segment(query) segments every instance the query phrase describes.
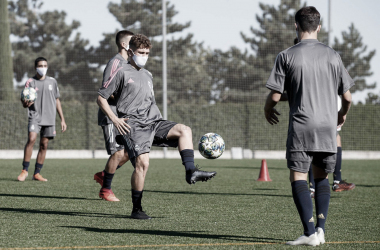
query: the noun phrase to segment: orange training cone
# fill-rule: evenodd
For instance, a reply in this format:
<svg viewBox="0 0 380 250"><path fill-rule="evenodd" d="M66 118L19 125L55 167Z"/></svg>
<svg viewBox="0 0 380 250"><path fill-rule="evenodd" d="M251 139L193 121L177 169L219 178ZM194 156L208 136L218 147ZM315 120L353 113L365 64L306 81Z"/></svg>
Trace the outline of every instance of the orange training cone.
<svg viewBox="0 0 380 250"><path fill-rule="evenodd" d="M269 176L269 174L267 164L265 159L262 160L261 168L259 176L260 177L256 180L259 181L272 181Z"/></svg>

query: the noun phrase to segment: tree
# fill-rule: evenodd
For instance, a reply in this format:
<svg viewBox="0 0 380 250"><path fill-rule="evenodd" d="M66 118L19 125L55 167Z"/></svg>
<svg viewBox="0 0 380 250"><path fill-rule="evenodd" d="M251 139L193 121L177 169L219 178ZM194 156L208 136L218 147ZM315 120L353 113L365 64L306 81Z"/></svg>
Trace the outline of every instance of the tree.
<svg viewBox="0 0 380 250"><path fill-rule="evenodd" d="M10 37L10 30L8 18L8 13L7 0L0 0L0 24L1 22L0 29L0 73L1 77L0 78L0 100L10 101L14 99L13 82L13 72L11 52L11 45L9 37Z"/></svg>
<svg viewBox="0 0 380 250"><path fill-rule="evenodd" d="M352 23L349 28L349 32L343 31L342 34L342 43L336 37L334 40L333 49L337 51L340 55L343 63L352 78L355 82L355 86L354 86L349 90L353 93L357 91L361 91L365 89L372 89L376 87L376 82L371 84L367 83L366 78L370 76L374 73L370 71L370 62L376 52L374 49L367 54L363 54L367 51L367 46L362 43L362 38L359 32Z"/></svg>
<svg viewBox="0 0 380 250"><path fill-rule="evenodd" d="M367 105L380 105L380 92L378 95L373 93L368 93L365 103Z"/></svg>
<svg viewBox="0 0 380 250"><path fill-rule="evenodd" d="M35 74L34 65L34 61L37 57L42 56L46 58L49 64L48 75L56 78L61 88L61 92L73 90L77 92L71 92L68 96L82 99L86 97L82 91L95 90L94 77L96 69L91 68L88 61L89 51L85 49L89 42L81 38L80 33L73 34L80 25L80 22L74 20L71 24L66 24L65 19L67 14L63 11L48 11L41 13L40 9L43 3L39 0L32 0L32 9L28 0L14 0L9 2L9 18L11 21L11 33L17 37L17 41L12 43L13 55L13 64L15 77L17 81L21 81L25 76L31 77Z"/></svg>
<svg viewBox="0 0 380 250"><path fill-rule="evenodd" d="M206 55L206 51L203 48L202 44L193 41L193 35L191 34L180 38L172 38L167 41L167 47L168 55L167 59L168 73L168 103L177 103L202 102L206 103L210 98L210 82L203 65L203 59ZM109 3L108 8L110 12L114 15L123 28L138 33L143 34L150 38L152 45L151 54L146 67L154 76L154 85L155 95L157 103L162 103L162 4L161 0L147 0L143 1L133 0L123 0L119 3ZM93 53L92 62L97 63L100 68L103 65L117 52L114 40L117 31L109 34L105 34L103 40L98 48L94 48ZM175 23L172 18L178 13L175 9L175 6L167 2L167 34L170 35L177 32L181 32L190 26L190 22L183 24Z"/></svg>

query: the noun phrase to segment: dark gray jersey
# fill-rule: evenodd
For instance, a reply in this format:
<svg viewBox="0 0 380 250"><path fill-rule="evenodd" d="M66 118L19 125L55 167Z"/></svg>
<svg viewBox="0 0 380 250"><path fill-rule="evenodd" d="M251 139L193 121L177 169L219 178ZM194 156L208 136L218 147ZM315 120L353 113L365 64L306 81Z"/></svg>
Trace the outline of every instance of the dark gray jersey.
<svg viewBox="0 0 380 250"><path fill-rule="evenodd" d="M60 97L60 95L58 87L57 82L54 78L46 76L44 80L39 80L34 77L27 80L24 87L30 87L34 88L37 92L37 98L32 106L28 108L28 114L29 122L33 122L39 125L44 126L51 126L55 125L56 111L56 99Z"/></svg>
<svg viewBox="0 0 380 250"><path fill-rule="evenodd" d="M98 94L107 100L113 94L117 102L117 111L119 117L128 117L129 119L128 123L133 123L138 124L141 126L145 126L157 121L162 120L161 114L156 104L153 88L153 78L150 72L143 68L137 71L132 65L128 64L123 72L121 69L115 76L116 80L112 81L107 84L105 84L99 89Z"/></svg>
<svg viewBox="0 0 380 250"><path fill-rule="evenodd" d="M118 53L108 62L105 69L104 69L102 86L105 86L111 84L109 83L116 80L116 78L115 77L118 71L122 70L122 71L126 69L125 67L128 65L128 61L126 60ZM104 114L100 108L99 107L98 114L98 125L100 126L104 126L108 124L112 124L112 121ZM116 100L113 98L109 98L107 101L112 111L117 115L116 106Z"/></svg>
<svg viewBox="0 0 380 250"><path fill-rule="evenodd" d="M346 70L338 53L329 47L321 43L315 39L305 39L299 43L285 50L278 54L275 64L267 83L266 87L272 90L278 91L282 93L286 90L290 109L289 114L289 123L287 145L288 151L302 151L337 152L336 140L337 118L337 98L351 88L354 84L354 82Z"/></svg>

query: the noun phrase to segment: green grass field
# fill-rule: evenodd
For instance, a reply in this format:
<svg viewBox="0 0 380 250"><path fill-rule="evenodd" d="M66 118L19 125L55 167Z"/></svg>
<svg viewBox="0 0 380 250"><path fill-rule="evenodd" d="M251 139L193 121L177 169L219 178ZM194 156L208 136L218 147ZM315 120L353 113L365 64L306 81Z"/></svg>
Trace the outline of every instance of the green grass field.
<svg viewBox="0 0 380 250"><path fill-rule="evenodd" d="M93 180L93 174L103 169L106 160L46 160L42 173L49 181L44 183L31 180L31 173L25 182L18 182L17 177L21 170L21 160L1 160L0 165L0 249L124 249L259 249L300 249L305 247L284 246L285 241L293 240L302 234L302 226L293 202L285 160L267 160L272 182L255 182L259 174L261 161L257 160L201 160L197 161L204 170L214 170L218 172L217 177L206 183L197 183L191 186L185 182L184 169L179 160L152 160L147 177L143 201L144 210L154 219L147 221L130 220L131 204L129 179L132 171L130 163L117 171L113 183L113 191L121 202L107 202L98 198L99 185ZM380 161L347 161L343 162L343 177L357 185L353 191L331 194L329 215L326 227L326 244L319 249L380 249ZM31 166L30 173L35 169Z"/></svg>

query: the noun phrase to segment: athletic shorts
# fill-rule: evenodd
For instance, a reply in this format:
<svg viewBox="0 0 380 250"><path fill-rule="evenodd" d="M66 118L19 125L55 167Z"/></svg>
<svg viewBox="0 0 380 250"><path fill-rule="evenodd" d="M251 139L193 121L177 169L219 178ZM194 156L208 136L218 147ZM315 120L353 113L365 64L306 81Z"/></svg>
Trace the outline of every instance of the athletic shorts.
<svg viewBox="0 0 380 250"><path fill-rule="evenodd" d="M305 151L297 152L290 152L286 151L286 156L288 168L295 171L303 173L308 173L311 163L317 167L324 169L326 173L330 173L334 172L335 167L336 163L336 153L326 152L313 152L309 151L303 152Z"/></svg>
<svg viewBox="0 0 380 250"><path fill-rule="evenodd" d="M28 132L34 132L38 134L39 132L41 138L43 137L51 139L55 139L54 138L56 135L55 125L51 126L45 126L37 125L39 124L32 121L30 121L28 125Z"/></svg>
<svg viewBox="0 0 380 250"><path fill-rule="evenodd" d="M116 142L116 136L118 133L117 129L112 123L104 126L102 126L103 133L105 142L105 145L108 155L112 155L116 153L116 152L124 149L124 145L121 144L121 145Z"/></svg>
<svg viewBox="0 0 380 250"><path fill-rule="evenodd" d="M166 147L178 147L178 139L172 140L168 140L167 136L171 128L175 126L177 123L170 121L165 120L161 120L148 125L143 127L138 124L127 121L128 125L131 127L130 132L126 135L118 135L117 140L119 144L124 144L125 148L127 151L131 162L134 167L136 158L136 157L142 154L150 152L151 146Z"/></svg>

